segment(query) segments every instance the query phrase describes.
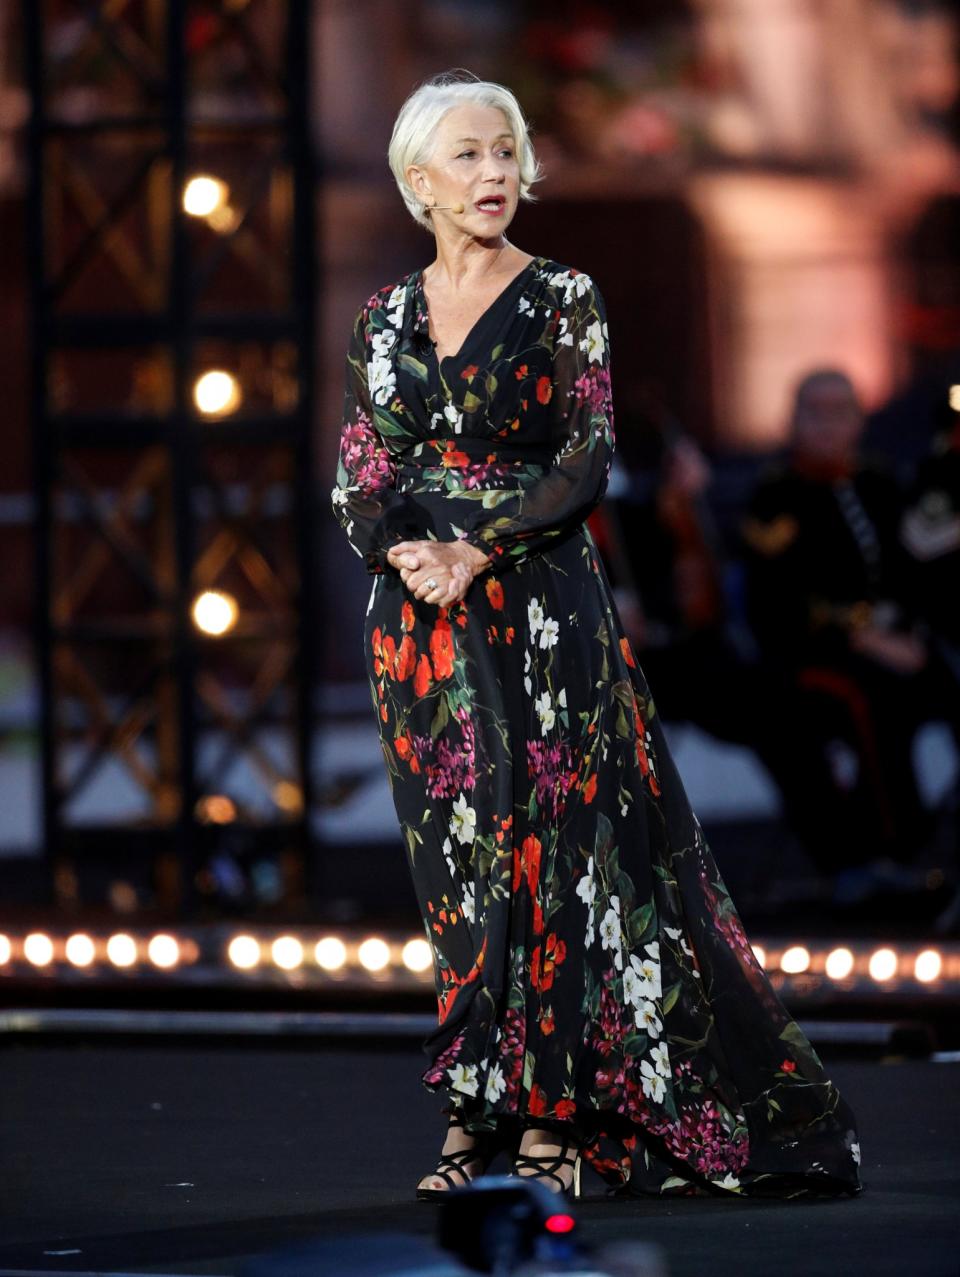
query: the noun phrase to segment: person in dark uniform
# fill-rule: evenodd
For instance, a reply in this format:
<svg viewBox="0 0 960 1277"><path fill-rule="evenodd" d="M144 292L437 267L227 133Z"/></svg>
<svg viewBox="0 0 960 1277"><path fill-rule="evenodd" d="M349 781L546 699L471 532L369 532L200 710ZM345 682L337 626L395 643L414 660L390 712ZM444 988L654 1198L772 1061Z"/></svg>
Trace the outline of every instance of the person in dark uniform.
<svg viewBox="0 0 960 1277"><path fill-rule="evenodd" d="M756 488L741 526L746 566L747 614L761 648L763 663L780 687L783 714L781 778L788 817L820 871L834 878L836 901L849 904L882 885L916 884L904 867L930 836L930 817L921 800L912 761L912 741L920 721L916 691L930 662L928 631L919 614L910 579L910 558L899 536L904 504L896 479L876 461L858 456L864 414L850 379L840 370L822 368L803 378L796 390L788 457L768 472Z"/></svg>

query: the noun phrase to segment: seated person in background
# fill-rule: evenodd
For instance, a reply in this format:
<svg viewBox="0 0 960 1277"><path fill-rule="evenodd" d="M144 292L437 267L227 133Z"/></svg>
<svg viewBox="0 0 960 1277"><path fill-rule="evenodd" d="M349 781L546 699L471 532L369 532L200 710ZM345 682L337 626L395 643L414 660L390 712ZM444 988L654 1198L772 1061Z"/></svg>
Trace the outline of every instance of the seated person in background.
<svg viewBox="0 0 960 1277"><path fill-rule="evenodd" d="M925 717L923 686L929 662L928 637L911 597L909 560L899 536L904 502L893 475L857 455L864 416L851 380L841 371L823 368L803 378L796 390L788 458L759 482L741 526L746 564L747 612L767 670L780 689L782 755L778 768L789 818L819 870L833 878L836 903L855 903L885 886L920 886L920 878L903 869L929 839L931 819L921 800L912 763L912 738Z"/></svg>

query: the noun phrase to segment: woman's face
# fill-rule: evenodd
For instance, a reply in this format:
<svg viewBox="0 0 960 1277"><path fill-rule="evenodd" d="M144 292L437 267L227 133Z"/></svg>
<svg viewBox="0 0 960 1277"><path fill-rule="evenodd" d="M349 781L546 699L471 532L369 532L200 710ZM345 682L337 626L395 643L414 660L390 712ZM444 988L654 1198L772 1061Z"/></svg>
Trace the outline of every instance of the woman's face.
<svg viewBox="0 0 960 1277"><path fill-rule="evenodd" d="M442 118L436 130L433 153L426 164L411 167L407 172L413 188L426 204L453 205L459 202L465 207L461 214L447 208L429 216L436 222L445 219L479 237L486 238L503 233L515 213L519 196L519 166L515 145L506 116L497 108L471 104L450 109Z"/></svg>

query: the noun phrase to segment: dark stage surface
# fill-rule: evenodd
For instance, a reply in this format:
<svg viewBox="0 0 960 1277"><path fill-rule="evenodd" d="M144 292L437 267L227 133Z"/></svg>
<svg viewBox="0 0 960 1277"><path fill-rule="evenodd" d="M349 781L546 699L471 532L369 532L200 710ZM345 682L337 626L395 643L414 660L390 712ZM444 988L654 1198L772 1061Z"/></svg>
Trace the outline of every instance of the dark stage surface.
<svg viewBox="0 0 960 1277"><path fill-rule="evenodd" d="M432 1235L437 1207L413 1198L415 1182L434 1165L442 1137L441 1101L418 1084L423 1058L411 1042L378 1044L376 1048L316 1041L271 1046L243 1041L199 1042L8 1039L3 1043L0 1271L236 1273L246 1256L299 1242L370 1228ZM809 1277L818 1274L908 1274L912 1277L955 1277L960 1271L960 1183L957 1134L960 1123L960 1063L830 1061L830 1072L858 1114L866 1189L858 1199L821 1202L754 1202L705 1199L606 1199L601 1180L584 1170L584 1200L575 1208L585 1240L643 1239L664 1247L670 1276Z"/></svg>

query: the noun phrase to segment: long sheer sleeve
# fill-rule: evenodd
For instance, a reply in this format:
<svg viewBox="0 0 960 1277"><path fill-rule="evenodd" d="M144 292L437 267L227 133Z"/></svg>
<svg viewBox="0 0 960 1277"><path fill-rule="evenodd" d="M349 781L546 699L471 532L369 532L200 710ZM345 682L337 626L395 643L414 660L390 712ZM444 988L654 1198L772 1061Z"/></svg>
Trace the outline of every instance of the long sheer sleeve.
<svg viewBox="0 0 960 1277"><path fill-rule="evenodd" d="M336 480L331 496L334 514L345 531L353 549L363 559L370 575L394 570L385 557L390 545L398 541L421 538L425 535L415 507L406 496L396 491L396 466L377 426L377 413L371 397L364 331L364 312L362 308L356 317L346 360L344 408Z"/></svg>
<svg viewBox="0 0 960 1277"><path fill-rule="evenodd" d="M560 306L555 335L551 392L551 443L557 450L554 461L544 476L522 489L504 491L504 498L491 509L478 508L462 521L464 539L487 553L495 567L514 565L541 552L580 526L602 498L607 486L615 444L608 333L605 304L598 288L587 274L571 274Z"/></svg>

